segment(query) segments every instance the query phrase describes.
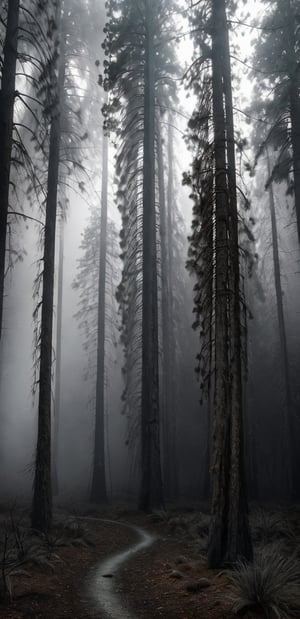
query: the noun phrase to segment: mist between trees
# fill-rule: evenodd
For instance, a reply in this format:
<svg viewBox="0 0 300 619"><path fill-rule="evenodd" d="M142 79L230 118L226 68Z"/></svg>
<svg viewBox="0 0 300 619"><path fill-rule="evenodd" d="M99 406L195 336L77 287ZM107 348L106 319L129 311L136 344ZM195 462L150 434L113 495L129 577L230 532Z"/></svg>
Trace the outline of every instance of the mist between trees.
<svg viewBox="0 0 300 619"><path fill-rule="evenodd" d="M1 7L0 174L1 488L2 497L30 498L32 528L45 532L51 527L53 497L103 504L118 497L135 501L146 512L190 501L211 501L208 563L214 567L253 557L247 510L250 500L292 502L299 499L299 292L300 185L299 4L296 0L254 1L252 16L243 2L216 0L191 1L161 0L58 1L8 0Z"/></svg>

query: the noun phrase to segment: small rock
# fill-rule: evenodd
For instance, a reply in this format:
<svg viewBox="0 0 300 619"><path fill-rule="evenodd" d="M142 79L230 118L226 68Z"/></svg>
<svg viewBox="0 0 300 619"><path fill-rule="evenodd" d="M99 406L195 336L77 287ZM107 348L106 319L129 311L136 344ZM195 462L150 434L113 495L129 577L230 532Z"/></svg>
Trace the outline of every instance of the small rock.
<svg viewBox="0 0 300 619"><path fill-rule="evenodd" d="M184 556L179 556L175 559L175 563L178 564L186 563L187 562L187 558Z"/></svg>
<svg viewBox="0 0 300 619"><path fill-rule="evenodd" d="M202 587L200 588L205 588L210 586L211 585L211 581L208 579L203 577L198 580L198 584Z"/></svg>
<svg viewBox="0 0 300 619"><path fill-rule="evenodd" d="M198 582L190 583L186 586L186 590L189 592L195 593L198 592L203 589L209 587L211 583L210 582L209 580L205 578L202 578L197 581Z"/></svg>
<svg viewBox="0 0 300 619"><path fill-rule="evenodd" d="M183 578L183 574L179 571L175 570L172 570L171 574L170 572L170 577L172 578L179 579Z"/></svg>

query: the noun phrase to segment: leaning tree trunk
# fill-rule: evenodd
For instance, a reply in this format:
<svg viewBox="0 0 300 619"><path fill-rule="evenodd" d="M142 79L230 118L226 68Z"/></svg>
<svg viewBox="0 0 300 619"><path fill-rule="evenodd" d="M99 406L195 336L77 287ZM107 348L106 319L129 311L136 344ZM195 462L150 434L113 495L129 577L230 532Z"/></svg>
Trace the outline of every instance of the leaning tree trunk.
<svg viewBox="0 0 300 619"><path fill-rule="evenodd" d="M1 189L0 194L0 339L2 334L3 311L6 247L7 219L8 215L9 197L11 154L13 142L13 119L15 95L15 88L18 34L19 16L19 0L8 0L7 24L5 37L0 96L0 185Z"/></svg>
<svg viewBox="0 0 300 619"><path fill-rule="evenodd" d="M284 412L282 432L282 439L283 443L282 447L285 465L282 469L282 489L289 499L293 492L293 470L292 463L293 461L291 456L293 443L293 437L291 424L292 416L292 408L291 389L288 358L287 342L283 304L283 293L281 283L280 263L278 241L276 214L273 187L272 181L268 186L269 200L269 205L271 220L274 277L279 336L280 344L280 359L284 380ZM271 175L271 167L268 149L266 149L268 172L268 179Z"/></svg>
<svg viewBox="0 0 300 619"><path fill-rule="evenodd" d="M208 558L210 567L218 567L225 564L233 564L240 558L250 559L252 554L246 503L243 457L242 407L241 350L240 315L239 262L235 168L230 65L225 0L212 0L212 59L213 113L215 153L215 263L215 387L212 455L212 516L209 539Z"/></svg>
<svg viewBox="0 0 300 619"><path fill-rule="evenodd" d="M155 79L154 18L150 0L145 0L145 31L144 106L144 144L143 167L143 275L142 298L142 394L141 427L141 481L139 501L140 508L147 511L161 506L163 501L160 456L159 385L158 370L158 330L156 230L155 195Z"/></svg>
<svg viewBox="0 0 300 619"><path fill-rule="evenodd" d="M50 131L49 156L47 187L46 210L44 238L43 273L42 282L43 286L41 310L40 357L39 382L38 429L33 498L31 521L32 527L40 531L46 531L50 528L52 520L51 450L51 392L52 358L53 309L54 287L55 251L55 238L57 207L57 199L61 129L60 93L62 93L65 75L65 69L64 54L61 54L58 77L56 81L56 100L54 105ZM53 80L55 80L55 71L53 71ZM57 15L61 7L57 7Z"/></svg>
<svg viewBox="0 0 300 619"><path fill-rule="evenodd" d="M160 218L161 264L161 284L162 290L161 294L163 366L162 369L162 398L163 454L164 491L168 498L175 498L176 494L177 480L176 433L175 403L174 392L174 355L175 343L172 339L173 325L173 318L171 312L170 300L171 290L171 282L169 276L169 266L168 243L170 239L167 233L168 222L165 195L164 167L162 143L159 122L159 117L157 117L157 160Z"/></svg>
<svg viewBox="0 0 300 619"><path fill-rule="evenodd" d="M102 176L101 210L100 229L100 247L99 268L98 291L98 310L97 333L97 367L95 421L94 448L93 470L91 492L91 501L97 503L102 503L107 501L107 496L105 466L105 300L106 278L107 233L107 212L108 190L108 140L107 136L103 135Z"/></svg>

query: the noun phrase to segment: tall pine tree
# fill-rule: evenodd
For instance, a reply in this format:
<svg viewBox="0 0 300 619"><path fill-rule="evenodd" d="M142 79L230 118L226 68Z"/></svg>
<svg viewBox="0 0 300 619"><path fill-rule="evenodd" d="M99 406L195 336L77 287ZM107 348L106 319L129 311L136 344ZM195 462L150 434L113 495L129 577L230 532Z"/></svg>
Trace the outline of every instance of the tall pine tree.
<svg viewBox="0 0 300 619"><path fill-rule="evenodd" d="M115 115L120 115L119 146L117 171L119 183L118 197L123 219L121 242L124 253L123 279L118 293L123 309L124 329L127 383L124 398L130 397L128 390L128 377L136 376L135 383L141 442L141 466L139 504L144 511L162 505L162 483L160 447L159 376L159 331L158 302L157 239L159 199L156 193L156 116L155 109L158 104L158 91L164 83L167 90L175 70L168 58L167 30L165 26L172 4L169 0L142 1L139 5L129 0L119 2L113 1L109 3L107 32L105 44L106 53L110 57L106 69L106 86L111 92L107 110L109 117L115 109ZM128 332L130 321L136 335ZM120 112L119 105L121 97L125 107ZM134 339L137 344L133 351L132 344Z"/></svg>
<svg viewBox="0 0 300 619"><path fill-rule="evenodd" d="M199 360L203 389L213 390L211 477L211 523L209 536L208 559L211 567L235 563L238 558L250 559L252 553L248 520L243 457L243 418L241 348L241 306L235 148L229 42L225 0L211 0L195 10L192 20L198 26L195 44L201 49L191 69L190 78L198 95L200 105L189 124L194 136L198 134L197 150L191 176L184 179L192 184L195 203L190 267L195 270L199 282L196 286L195 310L200 326L200 336L203 342Z"/></svg>

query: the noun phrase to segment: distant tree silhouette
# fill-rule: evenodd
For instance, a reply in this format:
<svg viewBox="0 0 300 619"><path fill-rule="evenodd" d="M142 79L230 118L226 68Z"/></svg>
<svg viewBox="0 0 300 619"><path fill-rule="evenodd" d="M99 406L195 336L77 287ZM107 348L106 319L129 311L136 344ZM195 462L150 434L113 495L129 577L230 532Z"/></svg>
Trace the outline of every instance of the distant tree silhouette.
<svg viewBox="0 0 300 619"><path fill-rule="evenodd" d="M277 156L271 170L269 181L280 181L284 179L288 182L289 190L294 196L298 237L300 242L300 107L299 92L300 84L298 50L299 46L298 5L290 0L276 0L268 10L262 22L260 34L254 47L253 62L256 68L255 79L258 85L260 95L257 99L257 103L253 102L252 109L258 112L262 120L267 120L269 126L267 134L261 144L261 150L257 153L263 152L265 144L276 147Z"/></svg>
<svg viewBox="0 0 300 619"><path fill-rule="evenodd" d="M122 283L118 292L118 297L124 309L123 320L126 325L123 336L127 348L125 369L133 379L137 407L140 411L141 461L141 473L139 505L144 511L163 505L160 445L159 382L159 327L158 308L157 235L156 190L156 119L155 106L160 104L159 95L163 83L171 84L170 76L177 70L172 65L168 56L167 41L167 32L164 26L164 20L172 3L162 0L146 1L137 7L136 3L125 0L121 3L113 1L109 3L107 31L105 43L106 54L115 58L106 64L106 86L111 92L107 114L108 126L120 111L122 122L119 132L121 144L118 156L117 174L119 178L119 190L118 194L123 220L121 243L125 258ZM120 110L120 96L124 97L125 108ZM123 399L128 397L128 380ZM135 331L128 331L130 320ZM156 46L160 45L160 54L156 54Z"/></svg>

